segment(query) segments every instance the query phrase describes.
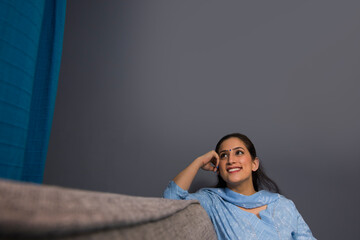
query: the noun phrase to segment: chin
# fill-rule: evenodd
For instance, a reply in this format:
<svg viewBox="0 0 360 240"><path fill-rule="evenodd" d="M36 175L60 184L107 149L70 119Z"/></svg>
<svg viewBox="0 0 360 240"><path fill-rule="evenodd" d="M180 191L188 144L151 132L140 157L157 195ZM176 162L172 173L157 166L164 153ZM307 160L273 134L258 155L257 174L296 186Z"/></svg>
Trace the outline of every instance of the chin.
<svg viewBox="0 0 360 240"><path fill-rule="evenodd" d="M244 179L235 180L231 180L227 179L225 182L228 184L226 185L234 186L241 185L244 181Z"/></svg>
<svg viewBox="0 0 360 240"><path fill-rule="evenodd" d="M229 177L231 178L227 178L226 181L223 177L224 181L228 184L227 185L233 186L237 186L242 184L248 180L250 181L250 179L249 178L235 177Z"/></svg>

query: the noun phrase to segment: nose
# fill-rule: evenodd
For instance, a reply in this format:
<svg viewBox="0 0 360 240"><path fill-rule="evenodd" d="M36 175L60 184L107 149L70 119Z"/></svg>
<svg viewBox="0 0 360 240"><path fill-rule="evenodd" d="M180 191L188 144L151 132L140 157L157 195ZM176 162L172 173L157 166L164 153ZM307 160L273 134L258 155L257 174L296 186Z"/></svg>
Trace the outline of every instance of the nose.
<svg viewBox="0 0 360 240"><path fill-rule="evenodd" d="M231 151L228 155L228 160L227 164L231 165L232 164L235 162L235 158L236 157L232 156Z"/></svg>

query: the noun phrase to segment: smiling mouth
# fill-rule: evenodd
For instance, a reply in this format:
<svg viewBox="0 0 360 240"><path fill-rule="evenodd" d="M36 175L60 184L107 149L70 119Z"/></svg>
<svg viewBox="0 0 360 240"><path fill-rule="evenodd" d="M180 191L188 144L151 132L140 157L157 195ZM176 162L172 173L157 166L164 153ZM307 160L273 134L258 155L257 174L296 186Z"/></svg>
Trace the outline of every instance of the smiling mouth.
<svg viewBox="0 0 360 240"><path fill-rule="evenodd" d="M233 168L226 170L230 173L239 172L242 168L243 167L238 167L240 168Z"/></svg>

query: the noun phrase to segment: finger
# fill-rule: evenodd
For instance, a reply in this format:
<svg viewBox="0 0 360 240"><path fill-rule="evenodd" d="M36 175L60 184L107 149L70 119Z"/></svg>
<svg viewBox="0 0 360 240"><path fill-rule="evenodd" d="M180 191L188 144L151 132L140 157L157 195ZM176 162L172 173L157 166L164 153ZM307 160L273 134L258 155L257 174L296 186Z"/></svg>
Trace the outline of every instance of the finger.
<svg viewBox="0 0 360 240"><path fill-rule="evenodd" d="M216 172L219 171L219 164L218 161L214 167L214 171Z"/></svg>
<svg viewBox="0 0 360 240"><path fill-rule="evenodd" d="M212 171L215 171L216 169L216 162L212 160Z"/></svg>
<svg viewBox="0 0 360 240"><path fill-rule="evenodd" d="M218 169L219 161L216 155L216 152L214 158L213 156L214 160L214 171L215 173Z"/></svg>
<svg viewBox="0 0 360 240"><path fill-rule="evenodd" d="M219 169L219 165L220 161L218 154L216 152L216 168Z"/></svg>

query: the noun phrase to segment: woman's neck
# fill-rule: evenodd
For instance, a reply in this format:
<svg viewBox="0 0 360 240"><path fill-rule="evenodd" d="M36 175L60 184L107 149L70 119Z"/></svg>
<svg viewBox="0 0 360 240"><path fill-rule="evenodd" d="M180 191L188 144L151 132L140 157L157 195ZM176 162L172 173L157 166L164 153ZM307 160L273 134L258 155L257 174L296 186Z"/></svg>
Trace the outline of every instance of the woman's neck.
<svg viewBox="0 0 360 240"><path fill-rule="evenodd" d="M244 184L234 185L229 185L228 183L227 187L231 190L235 192L239 193L243 195L249 196L255 193L257 193L256 192L252 183L251 184L247 184L243 183Z"/></svg>

